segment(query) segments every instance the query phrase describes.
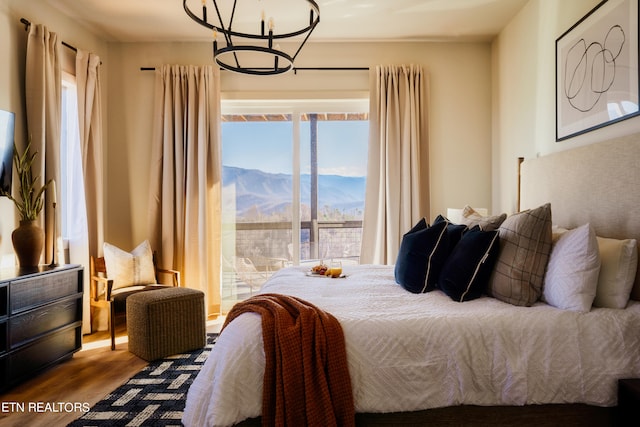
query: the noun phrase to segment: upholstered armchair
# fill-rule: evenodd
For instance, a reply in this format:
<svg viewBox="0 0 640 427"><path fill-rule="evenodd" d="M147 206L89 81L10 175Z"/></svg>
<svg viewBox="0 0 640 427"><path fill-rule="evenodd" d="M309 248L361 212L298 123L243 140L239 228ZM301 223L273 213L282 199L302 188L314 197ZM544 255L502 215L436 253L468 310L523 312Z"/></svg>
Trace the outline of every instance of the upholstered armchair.
<svg viewBox="0 0 640 427"><path fill-rule="evenodd" d="M111 349L115 351L115 329L117 317L126 316L126 300L130 295L141 292L180 286L180 275L178 271L157 267L155 257L147 240L137 247L130 253L107 243L104 244L104 257L90 257L90 289L91 307L103 307L107 310L109 327L111 339ZM170 280L165 279L170 275ZM167 280L169 284L163 284Z"/></svg>

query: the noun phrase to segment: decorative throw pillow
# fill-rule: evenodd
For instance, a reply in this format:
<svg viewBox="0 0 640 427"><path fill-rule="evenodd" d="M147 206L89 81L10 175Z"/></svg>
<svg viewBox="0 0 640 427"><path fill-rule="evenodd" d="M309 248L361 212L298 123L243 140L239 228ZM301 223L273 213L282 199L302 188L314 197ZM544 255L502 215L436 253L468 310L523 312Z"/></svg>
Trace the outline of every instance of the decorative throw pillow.
<svg viewBox="0 0 640 427"><path fill-rule="evenodd" d="M554 245L559 239L562 235L568 231L570 230L554 225L552 227L552 245Z"/></svg>
<svg viewBox="0 0 640 427"><path fill-rule="evenodd" d="M545 301L552 306L562 309L580 312L589 312L595 298L600 268L600 257L595 232L589 224L585 224L562 234L552 248L545 276L543 295Z"/></svg>
<svg viewBox="0 0 640 427"><path fill-rule="evenodd" d="M130 253L106 242L104 243L103 248L107 274L109 279L113 279L113 290L130 286L154 284L156 282L152 251L149 243L146 239Z"/></svg>
<svg viewBox="0 0 640 427"><path fill-rule="evenodd" d="M460 302L467 301L478 298L485 292L489 278L499 251L499 242L498 231L482 231L478 225L472 229L465 232L446 261L439 276L438 287L454 300Z"/></svg>
<svg viewBox="0 0 640 427"><path fill-rule="evenodd" d="M499 228L500 252L489 283L488 290L489 295L506 302L520 306L530 306L541 297L545 271L551 249L551 208L549 203L539 207L512 215L505 220Z"/></svg>
<svg viewBox="0 0 640 427"><path fill-rule="evenodd" d="M394 273L396 282L411 293L423 293L435 289L439 274L448 252L447 220L428 226L423 218L408 232L403 236L396 263Z"/></svg>
<svg viewBox="0 0 640 427"><path fill-rule="evenodd" d="M595 299L593 304L598 307L615 308L621 309L626 307L628 303L635 278L638 261L638 252L637 241L634 239L626 239L622 240L597 237L601 261L601 265Z"/></svg>
<svg viewBox="0 0 640 427"><path fill-rule="evenodd" d="M434 225L444 221L447 222L448 247L447 254L447 258L456 245L461 239L463 235L468 229L467 225L453 223L443 216L439 214L434 222Z"/></svg>
<svg viewBox="0 0 640 427"><path fill-rule="evenodd" d="M490 231L497 230L507 217L506 213L494 216L483 216L467 204L463 209L461 221L464 224L469 228L472 228L477 225L484 231Z"/></svg>

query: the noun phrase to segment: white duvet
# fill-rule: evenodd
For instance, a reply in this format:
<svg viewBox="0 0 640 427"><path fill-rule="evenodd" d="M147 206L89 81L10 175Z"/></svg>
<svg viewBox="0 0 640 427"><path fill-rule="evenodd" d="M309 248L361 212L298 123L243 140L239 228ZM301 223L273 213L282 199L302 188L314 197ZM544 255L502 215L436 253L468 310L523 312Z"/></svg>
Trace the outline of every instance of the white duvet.
<svg viewBox="0 0 640 427"><path fill-rule="evenodd" d="M540 303L530 308L513 306L488 297L462 303L456 303L440 291L417 295L406 291L394 282L393 267L363 265L345 268L346 278L307 277L306 269L295 267L279 271L263 287L261 292L280 293L298 296L333 314L341 323L344 333L356 412L387 412L410 411L464 404L483 405L514 405L556 403L583 403L601 406L614 406L617 401L617 378L640 377L640 302L632 301L625 310L593 308L588 314L565 311ZM230 425L261 414L264 361L260 315L244 314L232 322L220 336L206 363L189 390L183 420L185 426L219 426Z"/></svg>

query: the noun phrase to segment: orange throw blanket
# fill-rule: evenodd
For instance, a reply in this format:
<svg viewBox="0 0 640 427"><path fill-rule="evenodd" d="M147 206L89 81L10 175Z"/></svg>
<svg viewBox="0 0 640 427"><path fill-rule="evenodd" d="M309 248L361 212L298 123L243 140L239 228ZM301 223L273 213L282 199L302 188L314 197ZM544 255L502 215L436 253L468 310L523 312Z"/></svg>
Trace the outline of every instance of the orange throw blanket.
<svg viewBox="0 0 640 427"><path fill-rule="evenodd" d="M223 328L236 317L247 312L256 312L262 315L262 328L266 363L265 368L262 410L262 426L316 426L320 427L335 426L355 426L355 412L343 333L339 322L330 314L299 298L276 294L262 294L237 303L228 314Z"/></svg>

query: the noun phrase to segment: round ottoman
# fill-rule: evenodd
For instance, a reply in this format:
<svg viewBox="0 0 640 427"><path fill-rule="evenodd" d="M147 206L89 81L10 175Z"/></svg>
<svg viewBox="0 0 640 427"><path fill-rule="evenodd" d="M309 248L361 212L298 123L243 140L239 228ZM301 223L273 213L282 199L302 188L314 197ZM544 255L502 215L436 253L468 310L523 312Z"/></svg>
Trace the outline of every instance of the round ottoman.
<svg viewBox="0 0 640 427"><path fill-rule="evenodd" d="M204 300L204 293L194 289L175 287L169 287L163 289L137 293L127 297L126 309L128 340L128 348L130 352L148 361L159 359L170 355L187 352L204 347L206 343L206 334Z"/></svg>

